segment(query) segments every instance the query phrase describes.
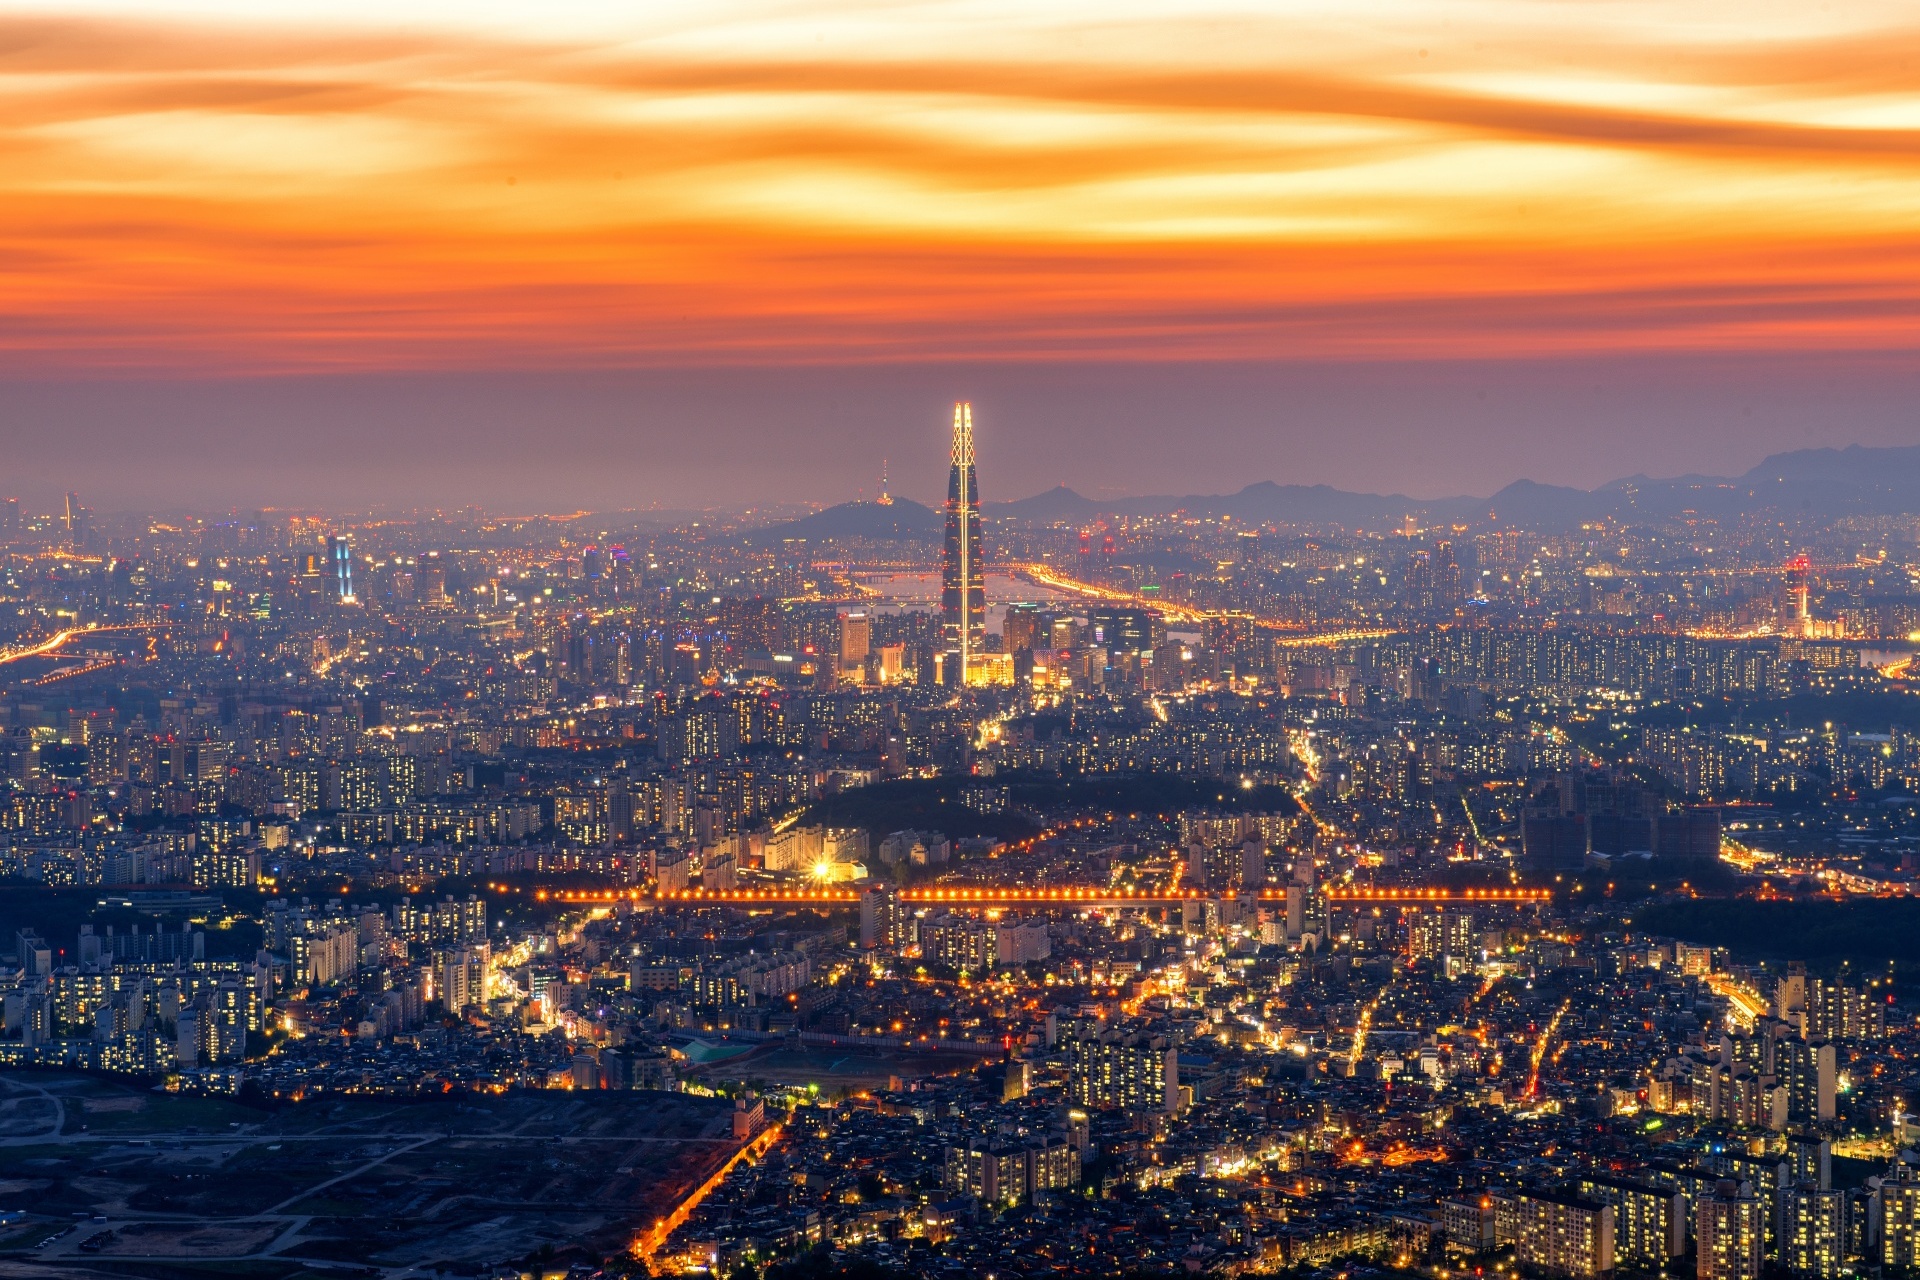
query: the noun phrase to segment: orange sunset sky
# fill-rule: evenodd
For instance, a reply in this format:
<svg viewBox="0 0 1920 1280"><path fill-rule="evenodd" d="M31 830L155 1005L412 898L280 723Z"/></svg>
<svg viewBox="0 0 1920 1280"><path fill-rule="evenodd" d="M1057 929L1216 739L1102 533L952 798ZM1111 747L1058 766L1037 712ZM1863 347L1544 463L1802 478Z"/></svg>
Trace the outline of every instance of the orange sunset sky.
<svg viewBox="0 0 1920 1280"><path fill-rule="evenodd" d="M1457 358L1637 351L1889 350L1913 345L1920 314L1920 8L1897 3L1371 2L1261 5L976 3L390 4L85 5L11 12L0 23L0 350L11 366L50 370L315 371L981 359Z"/></svg>
<svg viewBox="0 0 1920 1280"><path fill-rule="evenodd" d="M1424 495L1492 491L1516 478L1591 485L1635 472L1737 474L1769 452L1811 445L1920 444L1920 6L1876 0L1343 0L1339 3L774 2L82 0L0 10L0 483L32 495L79 488L104 507L314 501L672 505L854 497L891 457L896 491L938 498L951 401L975 400L985 489L1010 498L1062 481L1095 493L1216 492L1265 478Z"/></svg>

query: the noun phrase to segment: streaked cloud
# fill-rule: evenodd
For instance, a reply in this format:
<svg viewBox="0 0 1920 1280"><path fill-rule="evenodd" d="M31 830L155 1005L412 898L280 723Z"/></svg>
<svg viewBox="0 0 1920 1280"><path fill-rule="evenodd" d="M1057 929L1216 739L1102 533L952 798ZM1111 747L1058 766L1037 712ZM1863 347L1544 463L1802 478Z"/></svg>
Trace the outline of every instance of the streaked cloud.
<svg viewBox="0 0 1920 1280"><path fill-rule="evenodd" d="M1920 59L1920 21L1907 6L1743 4L982 5L405 6L279 6L270 25L249 6L100 5L61 16L0 16L0 354L17 368L251 371L967 359L1486 357L1650 350L1893 349L1920 339Z"/></svg>

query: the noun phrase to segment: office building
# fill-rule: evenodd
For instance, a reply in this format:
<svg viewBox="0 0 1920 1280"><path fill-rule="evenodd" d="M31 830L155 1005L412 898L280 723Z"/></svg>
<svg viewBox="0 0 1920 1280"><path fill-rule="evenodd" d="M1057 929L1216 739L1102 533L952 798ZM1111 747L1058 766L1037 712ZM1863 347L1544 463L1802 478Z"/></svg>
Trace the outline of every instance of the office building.
<svg viewBox="0 0 1920 1280"><path fill-rule="evenodd" d="M1101 607L1088 610L1088 626L1093 644L1112 653L1138 653L1152 650L1159 642L1162 634L1158 618L1148 609Z"/></svg>
<svg viewBox="0 0 1920 1280"><path fill-rule="evenodd" d="M1016 654L1050 646L1050 622L1048 617L1037 605L1015 604L1008 607L1003 623L1004 648L1009 653Z"/></svg>
<svg viewBox="0 0 1920 1280"><path fill-rule="evenodd" d="M68 492L65 497L64 528L69 545L79 548L84 546L88 533L88 511L81 505L77 492Z"/></svg>
<svg viewBox="0 0 1920 1280"><path fill-rule="evenodd" d="M1790 559L1784 567L1782 620L1781 631L1787 635L1804 636L1810 629L1810 590L1811 566L1809 558L1803 554Z"/></svg>
<svg viewBox="0 0 1920 1280"><path fill-rule="evenodd" d="M857 679L862 673L871 649L871 621L868 614L863 611L840 613L838 619L839 627L837 660L839 671L849 673Z"/></svg>

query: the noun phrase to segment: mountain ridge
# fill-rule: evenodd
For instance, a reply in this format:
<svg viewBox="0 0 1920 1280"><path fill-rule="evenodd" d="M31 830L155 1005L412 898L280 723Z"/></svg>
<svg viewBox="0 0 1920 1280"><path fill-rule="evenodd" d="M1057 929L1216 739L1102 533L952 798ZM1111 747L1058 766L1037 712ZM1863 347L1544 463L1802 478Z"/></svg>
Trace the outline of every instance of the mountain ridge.
<svg viewBox="0 0 1920 1280"><path fill-rule="evenodd" d="M1084 522L1104 517L1187 515L1268 523L1374 529L1395 526L1410 516L1427 522L1489 527L1518 526L1544 531L1564 531L1601 518L1635 521L1670 519L1690 513L1722 520L1767 510L1869 515L1920 515L1920 446L1873 447L1852 445L1773 453L1737 478L1690 474L1666 478L1629 475L1590 490L1521 479L1487 497L1459 496L1426 499L1349 491L1323 484L1305 485L1258 480L1231 494L1153 495L1094 500L1062 484L1022 499L983 505L987 518L1039 523ZM862 537L938 542L944 529L941 511L898 497L890 507L873 502L845 503L759 532L756 539Z"/></svg>

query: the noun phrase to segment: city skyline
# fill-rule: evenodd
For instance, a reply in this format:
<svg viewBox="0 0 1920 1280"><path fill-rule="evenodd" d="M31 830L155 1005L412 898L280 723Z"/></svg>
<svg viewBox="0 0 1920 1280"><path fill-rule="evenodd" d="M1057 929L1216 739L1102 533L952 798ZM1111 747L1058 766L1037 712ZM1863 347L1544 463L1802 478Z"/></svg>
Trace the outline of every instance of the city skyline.
<svg viewBox="0 0 1920 1280"><path fill-rule="evenodd" d="M1914 1141L1920 817L1920 449L1784 458L1731 486L1684 478L1598 494L1528 489L1464 507L1255 491L1311 519L1249 519L1245 505L1185 503L1104 519L1064 495L992 507L995 417L960 399L944 420L947 509L893 497L861 504L772 525L693 513L628 523L455 509L406 515L258 511L227 520L116 519L77 490L0 513L0 1041L0 1173L16 1190L0 1254L50 1275L158 1259L184 1277L319 1258L389 1274L873 1276L1287 1274L1334 1263L1361 1280L1447 1280L1468 1268L1609 1280L1635 1269L1713 1280L1826 1280L1920 1260Z"/></svg>

